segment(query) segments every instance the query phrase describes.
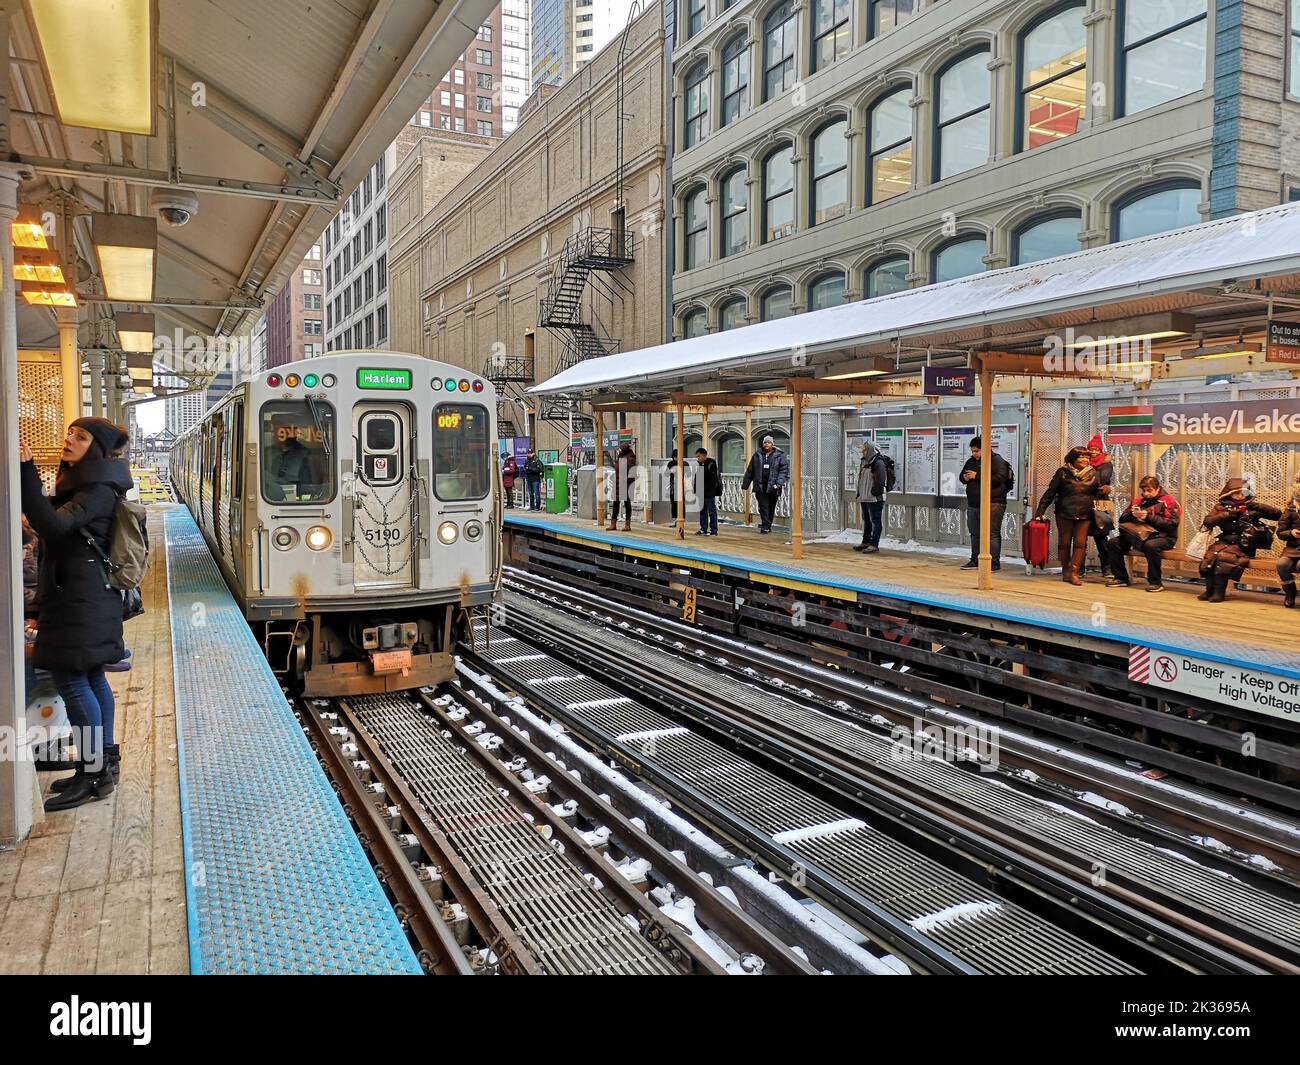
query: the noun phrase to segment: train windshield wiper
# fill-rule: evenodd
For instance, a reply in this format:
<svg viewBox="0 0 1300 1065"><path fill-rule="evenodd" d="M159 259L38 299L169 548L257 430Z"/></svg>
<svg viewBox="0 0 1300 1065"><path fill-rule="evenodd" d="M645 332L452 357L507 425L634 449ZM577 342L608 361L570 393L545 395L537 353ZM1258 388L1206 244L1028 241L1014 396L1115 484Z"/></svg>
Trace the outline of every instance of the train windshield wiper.
<svg viewBox="0 0 1300 1065"><path fill-rule="evenodd" d="M314 425L327 458L332 458L332 451L330 441L321 420L316 400L309 394L306 398Z"/></svg>

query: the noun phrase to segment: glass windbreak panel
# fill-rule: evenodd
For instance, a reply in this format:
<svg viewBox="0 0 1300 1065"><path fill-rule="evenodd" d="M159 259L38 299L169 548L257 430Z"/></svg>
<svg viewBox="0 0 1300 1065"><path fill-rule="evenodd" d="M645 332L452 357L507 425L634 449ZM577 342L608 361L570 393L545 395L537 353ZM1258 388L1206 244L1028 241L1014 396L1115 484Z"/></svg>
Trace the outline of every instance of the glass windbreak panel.
<svg viewBox="0 0 1300 1065"><path fill-rule="evenodd" d="M1081 218L1075 215L1043 220L1020 231L1016 241L1016 264L1030 263L1071 253L1080 250L1078 234L1082 227Z"/></svg>
<svg viewBox="0 0 1300 1065"><path fill-rule="evenodd" d="M264 404L261 410L260 444L263 498L270 502L286 504L317 504L333 500L335 493L334 453L335 419L333 406L321 401L275 401Z"/></svg>
<svg viewBox="0 0 1300 1065"><path fill-rule="evenodd" d="M434 409L434 480L435 494L440 500L450 502L482 499L488 494L491 468L488 445L489 417L487 409L479 405L461 404L440 404Z"/></svg>

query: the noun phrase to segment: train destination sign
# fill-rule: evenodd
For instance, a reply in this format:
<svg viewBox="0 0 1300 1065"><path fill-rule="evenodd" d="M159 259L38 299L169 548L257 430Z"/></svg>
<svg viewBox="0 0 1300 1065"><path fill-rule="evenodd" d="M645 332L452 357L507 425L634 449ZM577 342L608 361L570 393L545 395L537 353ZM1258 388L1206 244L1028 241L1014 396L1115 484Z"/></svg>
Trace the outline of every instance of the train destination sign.
<svg viewBox="0 0 1300 1065"><path fill-rule="evenodd" d="M408 369L357 368L357 385L358 389L383 390L410 390L412 386L412 372Z"/></svg>
<svg viewBox="0 0 1300 1065"><path fill-rule="evenodd" d="M1204 659L1178 652L1160 650L1141 645L1129 645L1129 680L1175 693L1197 696L1238 709L1293 721L1300 720L1300 679Z"/></svg>

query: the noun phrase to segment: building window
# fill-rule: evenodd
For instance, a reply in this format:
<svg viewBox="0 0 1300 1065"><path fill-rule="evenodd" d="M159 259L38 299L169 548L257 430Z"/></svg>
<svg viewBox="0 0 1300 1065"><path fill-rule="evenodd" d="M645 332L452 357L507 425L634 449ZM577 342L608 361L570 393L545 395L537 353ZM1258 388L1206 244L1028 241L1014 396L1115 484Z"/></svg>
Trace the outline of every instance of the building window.
<svg viewBox="0 0 1300 1065"><path fill-rule="evenodd" d="M333 241L337 244L340 238L340 219L337 215L332 223L331 230L332 228Z"/></svg>
<svg viewBox="0 0 1300 1065"><path fill-rule="evenodd" d="M903 87L878 101L869 111L869 177L867 191L867 206L878 203L911 190L913 174L912 111L909 100L910 89Z"/></svg>
<svg viewBox="0 0 1300 1065"><path fill-rule="evenodd" d="M319 286L321 283L321 271L316 269L304 269L302 277L303 283L308 285Z"/></svg>
<svg viewBox="0 0 1300 1065"><path fill-rule="evenodd" d="M848 141L846 137L847 119L841 119L826 126L814 136L812 146L812 226L846 215L848 209Z"/></svg>
<svg viewBox="0 0 1300 1065"><path fill-rule="evenodd" d="M955 238L941 245L932 255L931 283L937 283L978 273L984 269L983 258L987 253L987 242L983 236L968 236Z"/></svg>
<svg viewBox="0 0 1300 1065"><path fill-rule="evenodd" d="M463 69L455 69L453 72L453 80L455 84L463 85L465 80Z"/></svg>
<svg viewBox="0 0 1300 1065"><path fill-rule="evenodd" d="M703 309L695 309L686 314L682 320L682 335L683 339L703 336L707 331L707 312Z"/></svg>
<svg viewBox="0 0 1300 1065"><path fill-rule="evenodd" d="M376 277L377 291L382 294L386 290L387 284L387 273L386 254L378 257L376 261Z"/></svg>
<svg viewBox="0 0 1300 1065"><path fill-rule="evenodd" d="M479 89L491 90L493 87L493 76L489 73L479 71L476 75L476 84Z"/></svg>
<svg viewBox="0 0 1300 1065"><path fill-rule="evenodd" d="M465 132L466 128L466 121L464 117L456 117L454 120L454 130L460 132Z"/></svg>
<svg viewBox="0 0 1300 1065"><path fill-rule="evenodd" d="M454 107L458 110L463 110L465 107L465 96L461 93L454 93Z"/></svg>
<svg viewBox="0 0 1300 1065"><path fill-rule="evenodd" d="M1132 114L1199 90L1205 84L1208 16L1206 0L1166 0L1158 4L1142 0L1123 0L1121 6L1120 103L1118 115Z"/></svg>
<svg viewBox="0 0 1300 1065"><path fill-rule="evenodd" d="M1155 234L1199 223L1201 219L1198 207L1201 197L1201 186L1192 182L1178 182L1139 190L1126 196L1115 206L1113 221L1114 239L1121 241Z"/></svg>
<svg viewBox="0 0 1300 1065"><path fill-rule="evenodd" d="M719 330L724 331L741 327L746 324L747 302L744 298L736 298L725 302L719 310Z"/></svg>
<svg viewBox="0 0 1300 1065"><path fill-rule="evenodd" d="M439 124L441 129L448 130L452 129L451 122L451 116L444 114L439 116Z"/></svg>
<svg viewBox="0 0 1300 1065"><path fill-rule="evenodd" d="M385 158L381 155L377 161L374 168L376 180L376 192L384 190L386 179L386 173Z"/></svg>
<svg viewBox="0 0 1300 1065"><path fill-rule="evenodd" d="M705 19L706 7L705 0L685 0L687 11L685 40L689 40L699 33L703 27Z"/></svg>
<svg viewBox="0 0 1300 1065"><path fill-rule="evenodd" d="M476 61L479 66L492 66L492 53L490 50L476 49Z"/></svg>
<svg viewBox="0 0 1300 1065"><path fill-rule="evenodd" d="M722 59L722 93L720 125L725 126L740 116L745 111L747 99L748 49L744 33L734 37L724 48Z"/></svg>
<svg viewBox="0 0 1300 1065"><path fill-rule="evenodd" d="M372 249L372 222L368 220L363 227L363 243L364 253L368 255Z"/></svg>
<svg viewBox="0 0 1300 1065"><path fill-rule="evenodd" d="M819 70L848 54L851 46L849 20L850 5L848 0L813 0L814 39L812 57L812 70Z"/></svg>
<svg viewBox="0 0 1300 1065"><path fill-rule="evenodd" d="M771 99L792 87L796 79L795 53L796 27L791 2L786 1L768 14L763 24L763 60L764 80L763 101Z"/></svg>
<svg viewBox="0 0 1300 1065"><path fill-rule="evenodd" d="M350 286L343 291L343 317L349 317L352 312L351 288Z"/></svg>
<svg viewBox="0 0 1300 1065"><path fill-rule="evenodd" d="M322 322L318 319L313 319L309 318L303 320L303 333L306 335L322 335Z"/></svg>
<svg viewBox="0 0 1300 1065"><path fill-rule="evenodd" d="M837 272L821 276L810 283L808 291L808 310L818 310L843 304L845 295L845 277L843 273Z"/></svg>
<svg viewBox="0 0 1300 1065"><path fill-rule="evenodd" d="M720 472L725 475L740 475L744 473L746 464L749 458L742 435L735 432L727 432L718 435L715 440L715 449Z"/></svg>
<svg viewBox="0 0 1300 1065"><path fill-rule="evenodd" d="M479 28L476 36L478 40L486 42L492 42L492 30L490 26L483 25Z"/></svg>
<svg viewBox="0 0 1300 1065"><path fill-rule="evenodd" d="M493 122L485 120L477 120L477 135L490 137L493 136Z"/></svg>
<svg viewBox="0 0 1300 1065"><path fill-rule="evenodd" d="M424 127L431 127L431 113L427 111L419 111L419 124Z"/></svg>
<svg viewBox="0 0 1300 1065"><path fill-rule="evenodd" d="M864 280L864 298L871 298L905 290L908 286L909 261L904 255L877 262L866 270Z"/></svg>
<svg viewBox="0 0 1300 1065"><path fill-rule="evenodd" d="M359 310L362 305L362 277L358 276L354 281L352 286L353 300L355 307Z"/></svg>
<svg viewBox="0 0 1300 1065"><path fill-rule="evenodd" d="M364 277L365 299L368 302L374 298L374 277L373 266L365 270Z"/></svg>
<svg viewBox="0 0 1300 1065"><path fill-rule="evenodd" d="M1019 41L1021 102L1018 133L1020 150L1031 149L1077 133L1085 112L1087 96L1087 30L1083 23L1084 3L1078 3L1041 17L1027 29Z"/></svg>
<svg viewBox="0 0 1300 1065"><path fill-rule="evenodd" d="M304 356L309 358L316 357L321 355L321 344L317 343L306 343L304 346Z"/></svg>
<svg viewBox="0 0 1300 1065"><path fill-rule="evenodd" d="M794 231L794 181L793 146L786 146L770 154L763 164L763 226L764 242L780 239Z"/></svg>
<svg viewBox="0 0 1300 1065"><path fill-rule="evenodd" d="M388 333L387 318L387 309L386 304L378 306L376 313L376 317L377 337L379 342L384 342L387 338Z"/></svg>
<svg viewBox="0 0 1300 1065"><path fill-rule="evenodd" d="M332 287L332 266L328 265L327 264L325 272L325 287L328 288Z"/></svg>
<svg viewBox="0 0 1300 1065"><path fill-rule="evenodd" d="M330 331L333 327L333 315L332 306L327 304L325 309L326 317L326 329Z"/></svg>
<svg viewBox="0 0 1300 1065"><path fill-rule="evenodd" d="M363 206L368 207L372 199L372 179L370 173L367 173L362 185L363 193Z"/></svg>
<svg viewBox="0 0 1300 1065"><path fill-rule="evenodd" d="M328 255L332 248L331 233L332 227L327 226L323 232L325 254Z"/></svg>
<svg viewBox="0 0 1300 1065"><path fill-rule="evenodd" d="M314 293L303 293L303 310L309 310L320 311L322 307L322 298L320 294Z"/></svg>
<svg viewBox="0 0 1300 1065"><path fill-rule="evenodd" d="M991 76L988 66L989 52L981 50L951 61L936 77L938 102L934 178L940 180L982 165L988 161L990 140L990 102Z"/></svg>
<svg viewBox="0 0 1300 1065"><path fill-rule="evenodd" d="M749 231L747 174L744 168L738 168L721 180L721 255L725 257L745 251L748 246Z"/></svg>
<svg viewBox="0 0 1300 1065"><path fill-rule="evenodd" d="M341 278L341 256L336 255L333 262L334 279L337 281Z"/></svg>
<svg viewBox="0 0 1300 1065"><path fill-rule="evenodd" d="M353 261L359 265L362 254L362 234L358 232L353 236L351 248Z"/></svg>
<svg viewBox="0 0 1300 1065"><path fill-rule="evenodd" d="M307 259L316 260L321 260L321 252L319 244L315 244L310 248L306 257Z"/></svg>
<svg viewBox="0 0 1300 1065"><path fill-rule="evenodd" d="M493 109L493 100L489 97L476 96L476 111L490 113Z"/></svg>
<svg viewBox="0 0 1300 1065"><path fill-rule="evenodd" d="M440 93L440 100L441 106L450 108L451 104L451 92L448 90L442 90Z"/></svg>
<svg viewBox="0 0 1300 1065"><path fill-rule="evenodd" d="M1070 211L1034 218L1017 229L1013 235L1012 245L1013 265L1026 264L1076 252L1082 249L1077 235L1082 228L1082 220L1079 213Z"/></svg>
<svg viewBox="0 0 1300 1065"><path fill-rule="evenodd" d="M365 343L367 347L374 345L375 330L374 332L374 314L366 316L365 323Z"/></svg>
<svg viewBox="0 0 1300 1065"><path fill-rule="evenodd" d="M1289 92L1293 96L1300 97L1300 0L1291 0L1290 9L1290 52Z"/></svg>
<svg viewBox="0 0 1300 1065"><path fill-rule="evenodd" d="M869 0L869 26L868 37L873 38L888 31L911 19L919 5L918 0Z"/></svg>
<svg viewBox="0 0 1300 1065"><path fill-rule="evenodd" d="M708 108L708 75L707 64L701 60L688 74L685 80L685 92L684 115L685 120L684 141L685 148L689 148L698 143L707 134Z"/></svg>
<svg viewBox="0 0 1300 1065"><path fill-rule="evenodd" d="M708 245L706 189L700 188L687 195L684 203L685 237L683 270L691 270L708 262Z"/></svg>
<svg viewBox="0 0 1300 1065"><path fill-rule="evenodd" d="M792 315L792 290L787 286L778 286L770 289L764 293L760 301L762 321L769 321L786 317Z"/></svg>

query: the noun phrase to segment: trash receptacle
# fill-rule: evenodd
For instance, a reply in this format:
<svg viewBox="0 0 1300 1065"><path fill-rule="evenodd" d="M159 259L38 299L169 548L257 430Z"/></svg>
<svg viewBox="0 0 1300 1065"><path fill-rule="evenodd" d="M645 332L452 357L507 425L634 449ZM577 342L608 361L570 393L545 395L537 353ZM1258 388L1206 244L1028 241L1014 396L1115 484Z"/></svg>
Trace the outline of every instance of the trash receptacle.
<svg viewBox="0 0 1300 1065"><path fill-rule="evenodd" d="M578 517L590 520L595 520L598 487L597 482L597 468L591 464L580 466L577 471L576 486L577 493L576 506L576 513Z"/></svg>
<svg viewBox="0 0 1300 1065"><path fill-rule="evenodd" d="M553 514L567 513L569 505L569 497L568 464L563 462L546 464L542 489L544 497L546 512Z"/></svg>

